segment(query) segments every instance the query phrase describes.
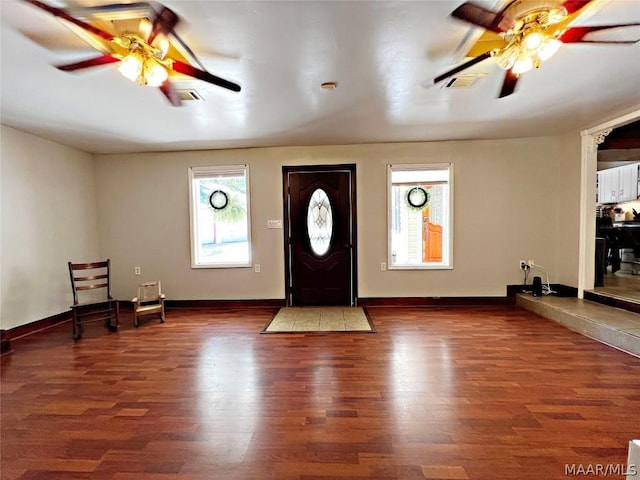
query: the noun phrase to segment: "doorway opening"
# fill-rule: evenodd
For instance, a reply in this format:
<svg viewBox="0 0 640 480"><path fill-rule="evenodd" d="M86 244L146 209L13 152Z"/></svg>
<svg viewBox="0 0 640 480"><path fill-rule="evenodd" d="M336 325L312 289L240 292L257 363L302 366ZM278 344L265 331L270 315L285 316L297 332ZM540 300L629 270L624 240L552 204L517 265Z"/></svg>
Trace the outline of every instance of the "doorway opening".
<svg viewBox="0 0 640 480"><path fill-rule="evenodd" d="M635 123L640 122L640 109L627 114L582 132L582 169L583 173L582 186L582 211L581 248L582 252L578 294L583 299L585 293L594 293L600 296L633 304L640 304L640 277L624 272L613 272L610 266L606 269L603 279L603 285L596 286L596 271L594 259L596 254L595 237L597 231L595 210L597 206L594 201L596 197L596 178L598 167L598 153L606 139L615 129ZM640 145L640 139L634 138L635 143ZM627 149L630 148L627 141Z"/></svg>

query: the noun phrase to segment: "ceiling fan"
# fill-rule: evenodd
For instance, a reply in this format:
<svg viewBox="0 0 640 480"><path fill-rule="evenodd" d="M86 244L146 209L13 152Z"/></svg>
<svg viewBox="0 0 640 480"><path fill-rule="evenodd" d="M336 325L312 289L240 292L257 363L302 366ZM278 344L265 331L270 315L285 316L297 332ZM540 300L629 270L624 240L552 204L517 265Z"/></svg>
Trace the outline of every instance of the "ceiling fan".
<svg viewBox="0 0 640 480"><path fill-rule="evenodd" d="M483 50L474 52L473 48L468 54L472 59L434 78L434 83L438 83L493 56L498 65L506 71L499 98L513 94L521 74L534 68L538 68L541 63L551 58L564 43L579 43L632 44L640 40L640 23L572 27L568 26L595 0L512 0L498 13L471 2L465 2L451 13L453 17L488 30L481 40L488 37L488 41L478 41L477 46Z"/></svg>
<svg viewBox="0 0 640 480"><path fill-rule="evenodd" d="M169 78L169 74L175 72L237 92L241 90L240 85L211 74L202 66L193 53L174 31L180 17L167 7L157 4L141 3L105 5L97 7L89 7L78 10L84 19L108 12L112 18L125 18L133 12L145 12L146 17L141 19L137 28L129 28L121 32L111 33L105 29L72 15L72 11L48 5L38 0L25 0L26 2L52 14L68 23L71 28L95 48L101 51L101 55L77 62L55 67L63 71L72 71L119 62L119 71L127 78L140 84L159 88L172 105L177 106L181 105L181 101ZM198 63L199 69L190 63Z"/></svg>

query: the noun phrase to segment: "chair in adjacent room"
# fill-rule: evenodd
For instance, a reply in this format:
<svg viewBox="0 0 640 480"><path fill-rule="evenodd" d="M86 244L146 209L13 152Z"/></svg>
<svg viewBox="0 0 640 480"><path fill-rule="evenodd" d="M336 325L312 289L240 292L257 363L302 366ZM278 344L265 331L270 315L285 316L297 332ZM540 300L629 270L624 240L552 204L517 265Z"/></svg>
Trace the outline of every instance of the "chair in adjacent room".
<svg viewBox="0 0 640 480"><path fill-rule="evenodd" d="M161 281L151 281L143 283L138 286L138 296L132 299L134 306L134 327L139 327L140 316L158 315L161 323L164 323L165 315L164 302L165 296L161 291Z"/></svg>
<svg viewBox="0 0 640 480"><path fill-rule="evenodd" d="M631 273L636 274L640 271L640 229L629 227L622 227L618 228L619 234L619 244L621 263L629 266L631 270Z"/></svg>
<svg viewBox="0 0 640 480"><path fill-rule="evenodd" d="M110 260L87 263L76 263L68 262L69 271L73 296L73 303L70 307L72 311L73 336L74 340L80 339L84 328L84 323L103 320L109 331L117 331L119 324L119 309L117 300L112 297L110 277L111 273Z"/></svg>

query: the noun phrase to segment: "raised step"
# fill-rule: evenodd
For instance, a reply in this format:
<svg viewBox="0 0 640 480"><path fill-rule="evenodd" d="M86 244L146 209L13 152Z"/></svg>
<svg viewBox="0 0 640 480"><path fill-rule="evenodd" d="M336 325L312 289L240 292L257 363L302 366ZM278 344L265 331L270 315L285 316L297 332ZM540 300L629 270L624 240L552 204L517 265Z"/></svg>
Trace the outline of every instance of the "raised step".
<svg viewBox="0 0 640 480"><path fill-rule="evenodd" d="M640 357L640 314L573 297L566 297L548 296L536 297L526 294L516 294L516 305L556 322L570 329L601 342Z"/></svg>

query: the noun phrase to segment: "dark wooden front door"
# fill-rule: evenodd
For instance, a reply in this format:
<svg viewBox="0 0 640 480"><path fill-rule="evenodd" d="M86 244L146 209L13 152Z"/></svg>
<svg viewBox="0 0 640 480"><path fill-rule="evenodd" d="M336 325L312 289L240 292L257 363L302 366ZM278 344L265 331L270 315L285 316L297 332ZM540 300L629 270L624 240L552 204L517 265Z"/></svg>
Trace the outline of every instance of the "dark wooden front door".
<svg viewBox="0 0 640 480"><path fill-rule="evenodd" d="M356 305L356 250L355 191L355 165L283 167L285 207L285 261L287 304L296 306L313 305Z"/></svg>

